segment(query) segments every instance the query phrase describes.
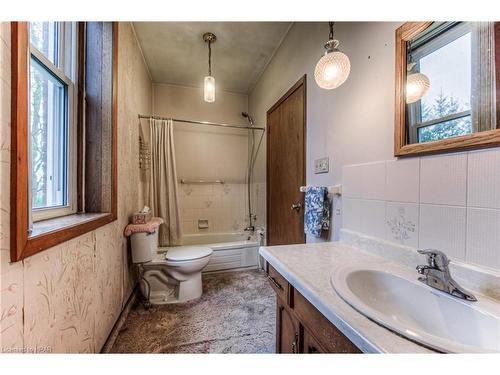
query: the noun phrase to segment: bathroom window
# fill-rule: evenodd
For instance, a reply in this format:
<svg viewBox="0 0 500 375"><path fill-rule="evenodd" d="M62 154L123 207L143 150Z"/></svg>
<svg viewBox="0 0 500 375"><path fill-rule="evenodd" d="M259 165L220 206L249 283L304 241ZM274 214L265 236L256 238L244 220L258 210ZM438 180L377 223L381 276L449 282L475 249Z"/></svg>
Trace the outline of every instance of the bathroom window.
<svg viewBox="0 0 500 375"><path fill-rule="evenodd" d="M406 22L396 30L396 69L394 155L399 157L451 152L496 146L500 145L500 77L499 73L500 59L500 22L449 22Z"/></svg>
<svg viewBox="0 0 500 375"><path fill-rule="evenodd" d="M37 221L71 214L76 212L75 200L76 196L76 90L76 22L30 22L29 27L30 52L29 65L29 175L31 215L31 221Z"/></svg>
<svg viewBox="0 0 500 375"><path fill-rule="evenodd" d="M409 105L408 110L411 143L417 143L435 141L473 133L471 106L472 57L472 27L470 23L442 24L436 23L435 27L431 27L426 33L409 45L411 49L409 67L413 73L418 72L426 75L431 83L427 93L419 100Z"/></svg>
<svg viewBox="0 0 500 375"><path fill-rule="evenodd" d="M115 220L117 216L117 120L118 24L110 22L11 22L12 57L11 130L11 260L15 262L90 231Z"/></svg>

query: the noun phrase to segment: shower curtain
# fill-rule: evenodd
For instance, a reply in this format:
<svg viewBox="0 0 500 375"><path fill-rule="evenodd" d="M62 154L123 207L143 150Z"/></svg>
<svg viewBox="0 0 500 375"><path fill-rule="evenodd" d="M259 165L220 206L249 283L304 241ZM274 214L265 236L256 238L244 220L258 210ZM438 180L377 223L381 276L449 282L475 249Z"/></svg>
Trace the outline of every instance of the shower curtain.
<svg viewBox="0 0 500 375"><path fill-rule="evenodd" d="M173 131L173 120L166 120L150 119L150 140L151 158L149 192L149 203L154 215L164 219L164 223L160 226L159 235L159 246L173 246L180 245L182 236L179 209L179 203L177 187L177 179Z"/></svg>

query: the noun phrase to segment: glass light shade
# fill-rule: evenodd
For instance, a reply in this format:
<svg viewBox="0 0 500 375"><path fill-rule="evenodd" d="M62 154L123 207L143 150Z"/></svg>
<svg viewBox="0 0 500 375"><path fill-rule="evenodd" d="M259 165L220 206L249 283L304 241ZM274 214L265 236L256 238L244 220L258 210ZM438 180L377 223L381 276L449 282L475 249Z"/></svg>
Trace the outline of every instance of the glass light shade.
<svg viewBox="0 0 500 375"><path fill-rule="evenodd" d="M321 58L316 65L314 74L317 85L324 89L335 89L344 83L348 78L350 71L350 61L347 55L339 51L335 51L328 53Z"/></svg>
<svg viewBox="0 0 500 375"><path fill-rule="evenodd" d="M409 104L413 103L421 99L427 92L430 87L430 80L425 74L421 73L414 73L407 76L406 95L406 103Z"/></svg>
<svg viewBox="0 0 500 375"><path fill-rule="evenodd" d="M215 78L211 76L206 76L204 79L204 101L209 102L214 102L215 100Z"/></svg>

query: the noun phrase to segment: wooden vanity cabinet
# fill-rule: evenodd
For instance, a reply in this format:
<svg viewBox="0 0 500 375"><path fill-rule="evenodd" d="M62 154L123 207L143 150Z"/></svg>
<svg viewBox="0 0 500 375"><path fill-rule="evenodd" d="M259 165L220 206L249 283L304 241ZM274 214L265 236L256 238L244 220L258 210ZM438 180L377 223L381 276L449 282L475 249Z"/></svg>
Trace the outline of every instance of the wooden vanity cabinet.
<svg viewBox="0 0 500 375"><path fill-rule="evenodd" d="M359 349L331 323L276 270L267 262L266 269L270 284L277 294L276 315L276 353L305 353L309 354L332 353L360 353Z"/></svg>
<svg viewBox="0 0 500 375"><path fill-rule="evenodd" d="M299 353L300 323L287 307L285 303L279 298L277 298L276 325L276 352L279 353L292 354Z"/></svg>

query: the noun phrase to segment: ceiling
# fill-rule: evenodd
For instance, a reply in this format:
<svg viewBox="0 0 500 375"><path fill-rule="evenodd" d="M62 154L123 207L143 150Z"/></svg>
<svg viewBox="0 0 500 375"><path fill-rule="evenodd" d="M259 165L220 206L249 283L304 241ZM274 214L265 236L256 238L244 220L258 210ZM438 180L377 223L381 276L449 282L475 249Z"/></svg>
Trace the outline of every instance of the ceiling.
<svg viewBox="0 0 500 375"><path fill-rule="evenodd" d="M212 74L216 80L217 89L227 91L247 94L254 86L291 26L290 22L134 22L133 24L147 64L154 82L198 87L202 87L204 76L208 74L208 47L201 37L206 32L213 32L218 40L212 44Z"/></svg>

